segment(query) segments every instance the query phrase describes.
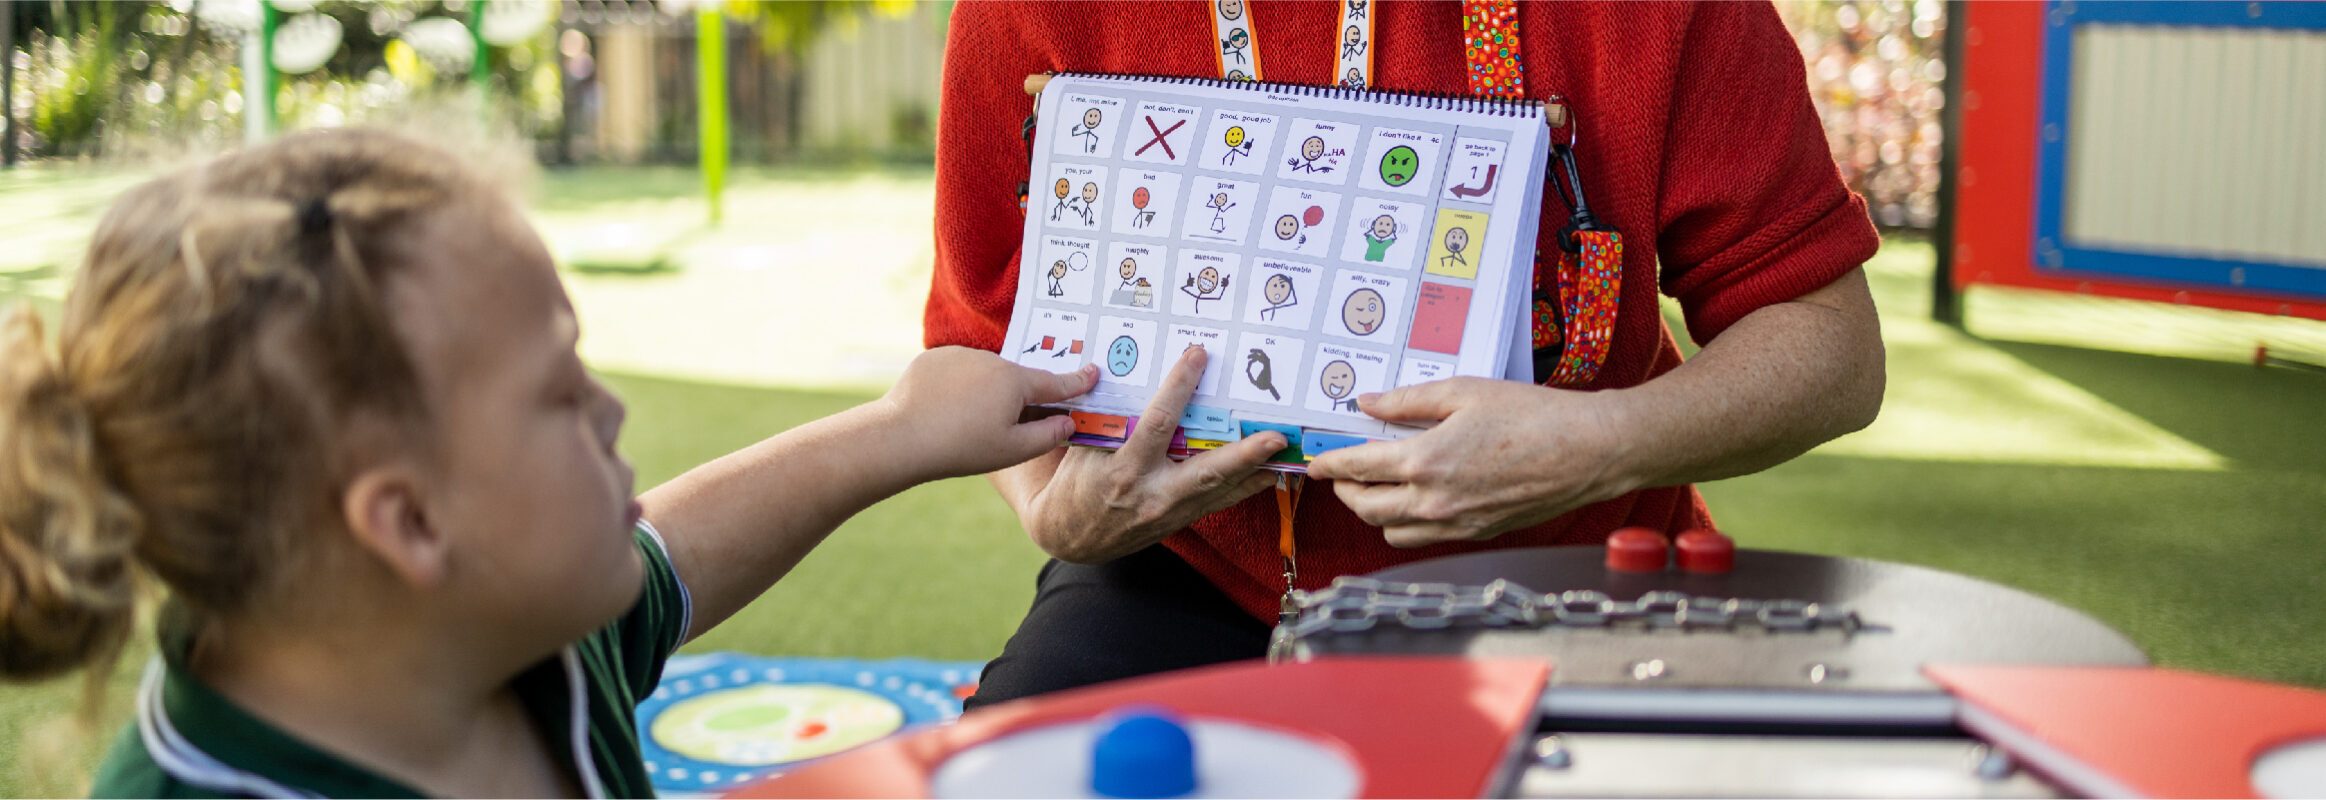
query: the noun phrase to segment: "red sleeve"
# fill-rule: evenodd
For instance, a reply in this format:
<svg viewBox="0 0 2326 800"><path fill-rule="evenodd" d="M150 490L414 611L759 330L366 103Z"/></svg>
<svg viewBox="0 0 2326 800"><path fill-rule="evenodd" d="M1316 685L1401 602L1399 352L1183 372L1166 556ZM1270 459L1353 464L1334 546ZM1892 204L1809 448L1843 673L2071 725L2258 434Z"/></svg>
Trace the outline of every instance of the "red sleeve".
<svg viewBox="0 0 2326 800"><path fill-rule="evenodd" d="M1768 3L1706 3L1693 6L1672 98L1658 210L1661 277L1664 292L1681 301L1691 337L1701 345L1760 307L1791 300L1828 284L1861 265L1880 245L1862 200L1843 185L1807 91L1802 55Z"/></svg>
<svg viewBox="0 0 2326 800"><path fill-rule="evenodd" d="M935 191L935 252L932 285L924 316L925 346L963 345L997 351L1003 340L1017 286L1015 270L1023 225L1015 191L1028 172L1029 156L1020 128L1033 102L1022 90L1025 76L1048 69L1045 59L1022 32L1025 15L1015 4L961 3L952 12L943 69L937 137Z"/></svg>

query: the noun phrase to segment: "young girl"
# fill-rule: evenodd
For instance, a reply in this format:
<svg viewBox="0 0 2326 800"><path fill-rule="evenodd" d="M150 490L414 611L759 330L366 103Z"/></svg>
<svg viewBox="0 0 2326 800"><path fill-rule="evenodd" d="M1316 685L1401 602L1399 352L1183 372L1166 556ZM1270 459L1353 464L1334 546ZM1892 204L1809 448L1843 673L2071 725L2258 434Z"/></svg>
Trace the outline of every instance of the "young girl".
<svg viewBox="0 0 2326 800"><path fill-rule="evenodd" d="M759 595L849 515L920 481L990 471L1053 450L1072 430L1064 417L1018 423L1025 406L1078 396L1096 383L1095 367L1060 375L1017 367L989 353L950 347L921 355L884 398L708 463L633 501L632 471L613 449L625 412L575 355L576 320L544 247L505 197L439 149L387 133L346 130L297 135L134 188L104 218L65 309L53 359L34 316L19 312L0 341L0 678L31 680L109 661L129 632L141 573L170 589L158 629L161 653L138 692L136 724L118 740L95 781L99 796L651 795L632 716L672 651Z"/></svg>

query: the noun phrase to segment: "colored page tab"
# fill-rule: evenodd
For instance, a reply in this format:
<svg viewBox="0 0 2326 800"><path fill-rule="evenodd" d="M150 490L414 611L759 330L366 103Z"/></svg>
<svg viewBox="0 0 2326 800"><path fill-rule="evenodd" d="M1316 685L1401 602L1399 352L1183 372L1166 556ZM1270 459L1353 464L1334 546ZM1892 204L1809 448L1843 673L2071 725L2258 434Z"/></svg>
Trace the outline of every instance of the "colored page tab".
<svg viewBox="0 0 2326 800"><path fill-rule="evenodd" d="M1326 452L1367 443L1369 439L1358 436L1312 430L1304 432L1300 446L1304 457L1311 459Z"/></svg>
<svg viewBox="0 0 2326 800"><path fill-rule="evenodd" d="M1188 405L1181 418L1180 426L1190 432L1205 433L1215 433L1220 435L1201 438L1230 439L1235 437L1238 429L1229 412L1223 409L1197 405Z"/></svg>
<svg viewBox="0 0 2326 800"><path fill-rule="evenodd" d="M1075 411L1069 413L1074 421L1076 432L1084 435L1120 439L1128 438L1130 423L1126 417Z"/></svg>
<svg viewBox="0 0 2326 800"><path fill-rule="evenodd" d="M1301 455L1302 429L1294 425L1247 420L1239 420L1241 435L1246 438L1253 436L1262 431L1275 431L1285 435L1287 446L1270 457L1270 461L1285 463L1302 463L1306 460Z"/></svg>

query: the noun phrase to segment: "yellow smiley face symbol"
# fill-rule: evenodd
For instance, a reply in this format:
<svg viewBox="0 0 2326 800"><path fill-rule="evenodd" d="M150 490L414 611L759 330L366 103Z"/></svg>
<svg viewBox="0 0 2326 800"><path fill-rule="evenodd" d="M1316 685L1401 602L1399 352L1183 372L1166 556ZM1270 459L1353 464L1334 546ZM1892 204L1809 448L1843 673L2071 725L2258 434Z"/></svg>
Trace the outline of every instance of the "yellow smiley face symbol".
<svg viewBox="0 0 2326 800"><path fill-rule="evenodd" d="M1244 129L1239 126L1232 126L1224 133L1224 141L1230 147L1237 147L1242 145L1245 141L1246 133Z"/></svg>

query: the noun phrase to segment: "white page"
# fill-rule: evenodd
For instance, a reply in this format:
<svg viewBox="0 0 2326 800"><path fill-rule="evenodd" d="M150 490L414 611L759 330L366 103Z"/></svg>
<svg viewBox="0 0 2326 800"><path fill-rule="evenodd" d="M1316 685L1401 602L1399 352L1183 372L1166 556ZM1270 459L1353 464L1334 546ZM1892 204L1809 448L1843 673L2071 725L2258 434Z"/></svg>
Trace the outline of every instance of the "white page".
<svg viewBox="0 0 2326 800"><path fill-rule="evenodd" d="M1056 371L1098 362L1103 375L1095 393L1062 406L1111 414L1138 415L1186 343L1205 343L1214 365L1192 403L1245 419L1391 439L1410 433L1355 412L1355 396L1429 378L1531 375L1527 310L1547 151L1546 125L1532 107L1367 92L1199 81L1061 75L1040 95L1017 296L1002 353L1022 363Z"/></svg>

